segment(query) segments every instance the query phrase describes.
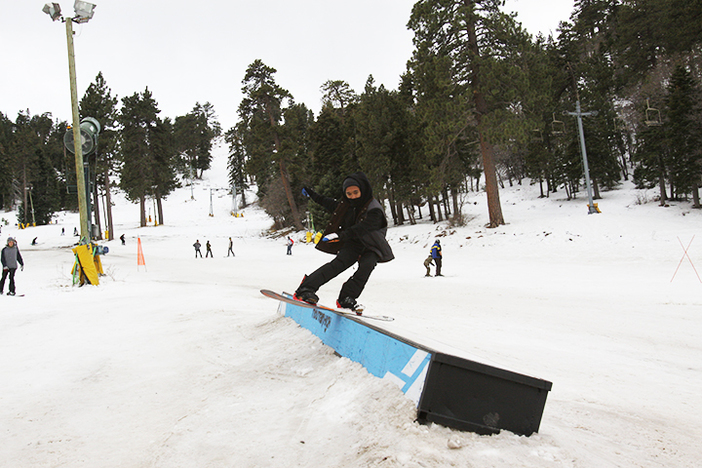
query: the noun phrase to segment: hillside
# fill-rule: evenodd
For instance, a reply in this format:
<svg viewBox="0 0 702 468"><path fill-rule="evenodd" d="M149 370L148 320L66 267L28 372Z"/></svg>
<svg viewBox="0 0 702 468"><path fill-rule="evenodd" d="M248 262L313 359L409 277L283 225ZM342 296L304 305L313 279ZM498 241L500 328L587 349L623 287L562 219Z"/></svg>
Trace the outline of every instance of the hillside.
<svg viewBox="0 0 702 468"><path fill-rule="evenodd" d="M662 209L653 200L654 192L639 191L627 182L598 201L602 214L587 215L586 197L568 201L561 192L540 200L536 185L507 186L500 194L506 225L488 230L484 193L469 193L463 208L470 222L460 229L428 222L390 228L387 234L397 259L377 267L361 299L368 310L396 317L384 326L394 333L462 356L553 382L539 433L527 438L507 433L489 437L414 423L414 409L398 389L367 374L359 365L337 357L314 336L277 314L277 304L257 293L262 288L291 292L302 277L332 258L303 243L299 232L292 256L285 255L285 241L261 234L273 223L256 205L245 209L243 218L230 217L231 199L224 190L213 192L214 217L209 216L210 188L226 187L224 151L194 191L183 187L165 201L165 226L139 228L137 207L116 196L116 235L126 234L127 246L113 241L103 259L106 272L99 287L71 287L72 236L60 236L62 226L71 234L78 215L63 212L57 224L21 230L3 225L2 237L16 236L27 266L17 274L17 289L25 298L0 296L0 467L67 466L179 467L184 466L304 467L313 466L358 467L687 467L697 466L702 402L701 340L702 238L697 239L702 213L681 202ZM443 244L445 278L424 278L423 260L437 235ZM347 273L320 289L321 302L332 303ZM194 259L193 242L211 241L215 258ZM137 238L141 239L147 268L136 266ZM225 258L229 236L233 238L236 257ZM13 213L0 213L0 217L15 220ZM449 439L463 448L448 449Z"/></svg>

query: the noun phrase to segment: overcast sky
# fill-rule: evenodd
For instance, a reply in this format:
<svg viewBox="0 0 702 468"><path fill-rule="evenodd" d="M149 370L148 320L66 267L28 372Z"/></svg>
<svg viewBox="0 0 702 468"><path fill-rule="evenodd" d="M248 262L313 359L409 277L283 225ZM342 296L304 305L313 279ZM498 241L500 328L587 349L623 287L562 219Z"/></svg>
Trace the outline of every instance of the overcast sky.
<svg viewBox="0 0 702 468"><path fill-rule="evenodd" d="M257 59L276 69L276 82L291 93L298 103L304 103L317 114L320 107L320 87L326 80L345 80L357 92L361 93L369 74L390 89L396 89L412 50L412 34L406 27L414 0L234 0L212 1L97 0L93 19L82 25L74 24L77 79L79 100L101 70L113 96L122 98L149 87L161 110L161 116L174 118L190 111L196 103L211 102L224 130L234 125L241 96L241 83L248 65ZM28 109L32 115L50 112L55 119L70 121L70 95L65 24L51 21L41 10L45 2L40 0L0 0L0 14L2 18L0 58L0 111L14 121L19 111ZM507 8L518 12L518 18L531 34L555 32L560 21L568 20L573 8L573 0L508 0ZM58 0L65 16L73 16L73 0Z"/></svg>

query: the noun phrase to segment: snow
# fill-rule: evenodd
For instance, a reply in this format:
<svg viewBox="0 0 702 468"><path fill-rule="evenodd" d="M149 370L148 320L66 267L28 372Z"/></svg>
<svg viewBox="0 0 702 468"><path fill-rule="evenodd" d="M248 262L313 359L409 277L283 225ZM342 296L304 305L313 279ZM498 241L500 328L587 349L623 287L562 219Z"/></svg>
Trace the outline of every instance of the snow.
<svg viewBox="0 0 702 468"><path fill-rule="evenodd" d="M702 409L702 283L696 273L702 269L702 238L697 239L702 213L681 201L663 209L653 199L656 192L637 190L628 181L598 201L602 214L587 215L586 196L568 202L561 191L540 200L537 186L508 186L500 193L506 226L488 230L485 193L469 194L463 209L470 222L460 229L428 222L392 228L387 233L397 259L377 267L361 299L370 312L395 316L395 322L373 324L439 350L553 382L539 432L527 438L507 432L488 437L415 422L415 406L394 386L370 375L359 365L336 355L313 335L277 313L277 303L259 294L261 288L292 292L303 276L332 258L304 244L298 232L292 256L285 255L285 238L267 235L272 222L254 205L240 218L230 217L231 199L224 191L214 191L214 216L209 216L209 188L226 187L225 150L219 148L213 168L195 188L195 201L185 187L165 200L165 226L139 228L138 207L115 196L116 235L126 234L127 244L106 242L111 252L102 258L106 274L98 286L72 287L70 273L77 213L62 213L55 225L19 229L3 225L1 237L16 236L27 267L16 275L18 292L26 297L0 297L0 467L68 466L73 467L303 467L316 466L353 467L699 467ZM445 278L424 278L423 260L437 235L442 239ZM332 304L347 273L319 290L322 303ZM215 258L194 259L193 242L211 241ZM146 266L137 266L137 238L141 238ZM225 258L230 235L237 257ZM15 213L0 213L14 223Z"/></svg>

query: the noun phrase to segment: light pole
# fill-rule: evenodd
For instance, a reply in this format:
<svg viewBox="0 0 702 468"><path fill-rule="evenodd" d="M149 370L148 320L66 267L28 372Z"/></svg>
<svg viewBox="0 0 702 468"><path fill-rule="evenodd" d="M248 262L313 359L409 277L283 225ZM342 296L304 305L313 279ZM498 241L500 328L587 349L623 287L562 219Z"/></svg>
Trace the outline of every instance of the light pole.
<svg viewBox="0 0 702 468"><path fill-rule="evenodd" d="M66 30L68 50L69 72L72 112L72 125L74 146L75 164L80 218L80 227L81 243L89 243L91 239L91 222L87 205L86 185L84 171L81 131L77 92L72 22L85 23L93 17L93 11L96 5L79 0L74 3L75 16L71 18L64 18L61 14L61 9L58 3L48 3L44 6L42 11L49 15L53 21L60 20L66 23Z"/></svg>

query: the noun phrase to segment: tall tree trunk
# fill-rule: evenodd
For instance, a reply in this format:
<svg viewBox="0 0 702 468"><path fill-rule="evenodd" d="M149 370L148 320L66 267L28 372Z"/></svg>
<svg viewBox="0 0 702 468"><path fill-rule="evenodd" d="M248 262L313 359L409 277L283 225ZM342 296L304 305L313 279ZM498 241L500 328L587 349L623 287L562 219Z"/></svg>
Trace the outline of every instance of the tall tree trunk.
<svg viewBox="0 0 702 468"><path fill-rule="evenodd" d="M451 190L453 206L454 216L460 215L460 211L458 197L458 191L457 189L453 189Z"/></svg>
<svg viewBox="0 0 702 468"><path fill-rule="evenodd" d="M107 240L114 240L113 224L112 211L112 207L110 190L109 173L109 169L106 167L104 176L105 178L105 187L104 185L105 193L106 217L107 229L108 233Z"/></svg>
<svg viewBox="0 0 702 468"><path fill-rule="evenodd" d="M398 225L399 224L399 220L398 216L396 212L395 200L394 195L394 191L392 187L391 186L389 191L388 189L388 198L394 225Z"/></svg>
<svg viewBox="0 0 702 468"><path fill-rule="evenodd" d="M101 219L99 205L98 187L97 184L97 156L95 156L95 168L94 175L92 178L93 193L92 194L93 198L93 202L92 209L95 215L95 222L98 228L98 234L96 237L97 240L103 240L102 220Z"/></svg>
<svg viewBox="0 0 702 468"><path fill-rule="evenodd" d="M141 194L139 201L140 207L140 226L144 228L147 224L145 206L145 195Z"/></svg>
<svg viewBox="0 0 702 468"><path fill-rule="evenodd" d="M432 196L428 196L427 200L427 204L429 209L430 214L430 218L434 223L438 222L435 214L433 202L433 198Z"/></svg>
<svg viewBox="0 0 702 468"><path fill-rule="evenodd" d="M487 138L483 122L483 117L489 111L486 99L481 89L481 82L480 67L477 61L480 57L478 42L475 28L475 24L472 20L468 25L468 46L472 54L471 67L471 72L473 96L476 109L476 118L483 164L483 169L485 174L489 216L490 221L488 226L493 228L505 224L501 208L494 159L494 148ZM471 9L476 8L473 0L464 0L464 5Z"/></svg>
<svg viewBox="0 0 702 468"><path fill-rule="evenodd" d="M276 150L279 157L279 163L281 178L293 218L293 222L296 229L300 230L304 230L297 206L292 194L287 174L284 158L280 150L281 149L279 136L276 130L274 132L274 141ZM269 115L272 128L276 126L272 115Z"/></svg>
<svg viewBox="0 0 702 468"><path fill-rule="evenodd" d="M157 219L158 225L162 225L164 222L163 215L163 211L162 198L159 193L156 198L157 212Z"/></svg>
<svg viewBox="0 0 702 468"><path fill-rule="evenodd" d="M23 162L23 218L22 223L26 225L27 223L29 207L28 204L27 176L26 171L26 162Z"/></svg>
<svg viewBox="0 0 702 468"><path fill-rule="evenodd" d="M694 183L692 189L693 203L692 207L695 208L701 208L700 203L699 191L700 185L696 183Z"/></svg>
<svg viewBox="0 0 702 468"><path fill-rule="evenodd" d="M662 162L662 158L659 158L660 163L659 168L659 176L660 198L660 205L665 206L667 199L665 183L665 171L664 166Z"/></svg>

